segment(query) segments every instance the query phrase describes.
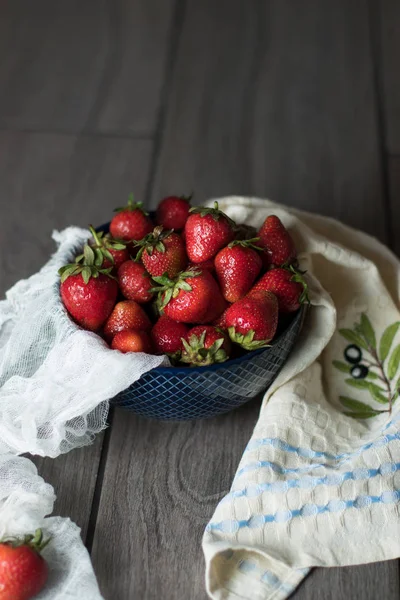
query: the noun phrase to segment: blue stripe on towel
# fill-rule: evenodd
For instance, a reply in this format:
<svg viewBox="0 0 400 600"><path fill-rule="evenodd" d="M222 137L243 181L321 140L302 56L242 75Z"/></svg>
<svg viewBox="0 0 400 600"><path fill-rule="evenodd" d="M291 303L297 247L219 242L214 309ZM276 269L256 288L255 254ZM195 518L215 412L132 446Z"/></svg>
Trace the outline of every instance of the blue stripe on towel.
<svg viewBox="0 0 400 600"><path fill-rule="evenodd" d="M324 462L312 463L304 467L294 468L288 468L282 467L271 461L259 461L248 464L236 473L235 480L244 473L263 467L268 467L282 474L289 473L297 473L308 472L316 468L321 468L336 469L350 459L361 454L363 452L372 448L377 448L385 446L392 441L400 440L400 432L393 434L387 434L378 440L364 445L350 453L344 453L335 455L319 451L292 446L278 438L265 438L257 440L251 440L246 448L245 453L264 445L268 445L272 447L277 448L288 453L295 453L299 456L310 458L325 458L338 464L331 465Z"/></svg>
<svg viewBox="0 0 400 600"><path fill-rule="evenodd" d="M270 483L254 484L250 483L244 489L232 491L223 498L221 502L226 502L239 497L253 498L258 496L265 492L279 493L283 493L291 488L310 489L322 485L333 486L340 485L347 480L357 480L368 479L380 476L386 476L400 470L400 463L387 462L383 464L379 468L375 469L360 468L343 473L337 473L321 477L305 477L293 479L282 480ZM299 470L293 469L285 469L274 464L270 463L271 468L275 471L282 473Z"/></svg>
<svg viewBox="0 0 400 600"><path fill-rule="evenodd" d="M256 529L261 527L268 523L286 523L297 517L306 517L315 516L319 514L340 512L347 509L353 508L358 509L367 508L376 503L398 503L400 499L400 490L386 491L379 496L358 496L353 500L332 500L325 505L307 504L298 509L290 510L285 509L280 510L273 514L261 515L255 515L246 520L227 520L214 523L210 523L207 527L207 531L220 531L226 533L236 533L239 529L247 527Z"/></svg>

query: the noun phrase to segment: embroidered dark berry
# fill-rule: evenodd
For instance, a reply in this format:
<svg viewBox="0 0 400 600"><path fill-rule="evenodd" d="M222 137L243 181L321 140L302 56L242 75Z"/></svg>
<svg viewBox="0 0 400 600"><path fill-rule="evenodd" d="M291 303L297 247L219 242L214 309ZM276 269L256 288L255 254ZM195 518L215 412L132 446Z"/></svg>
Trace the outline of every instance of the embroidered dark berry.
<svg viewBox="0 0 400 600"><path fill-rule="evenodd" d="M352 344L348 346L347 346L344 352L344 356L347 362L351 363L352 364L356 364L360 362L362 358L362 353L359 347L353 344Z"/></svg>
<svg viewBox="0 0 400 600"><path fill-rule="evenodd" d="M355 365L351 370L351 374L354 379L363 379L367 377L369 370L367 366L363 365Z"/></svg>

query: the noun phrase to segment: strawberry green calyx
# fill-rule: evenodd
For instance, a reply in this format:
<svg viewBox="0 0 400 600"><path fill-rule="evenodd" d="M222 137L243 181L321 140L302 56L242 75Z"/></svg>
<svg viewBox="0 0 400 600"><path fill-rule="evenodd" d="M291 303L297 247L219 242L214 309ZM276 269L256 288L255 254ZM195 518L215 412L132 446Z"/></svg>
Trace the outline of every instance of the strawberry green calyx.
<svg viewBox="0 0 400 600"><path fill-rule="evenodd" d="M228 247L231 248L235 246L240 246L246 248L252 248L256 250L263 250L263 248L258 246L257 247L257 242L261 239L258 237L254 237L256 238L246 239L236 239L232 241L232 242L228 244Z"/></svg>
<svg viewBox="0 0 400 600"><path fill-rule="evenodd" d="M182 195L177 197L188 202L189 203L190 203L193 197L193 191L192 193L188 195Z"/></svg>
<svg viewBox="0 0 400 600"><path fill-rule="evenodd" d="M22 546L27 546L39 554L47 545L51 541L51 537L44 541L42 530L41 529L37 529L34 534L28 534L21 538L13 538L15 537L5 538L0 540L0 544L6 544L14 548Z"/></svg>
<svg viewBox="0 0 400 600"><path fill-rule="evenodd" d="M161 311L169 302L173 298L177 297L181 289L182 290L192 292L192 288L186 279L199 276L201 274L201 270L195 268L181 273L174 279L169 279L167 275L165 275L158 277L153 277L153 280L160 285L151 289L152 292L158 293L160 300L159 307ZM166 294L161 298L164 292Z"/></svg>
<svg viewBox="0 0 400 600"><path fill-rule="evenodd" d="M84 282L86 285L88 283L91 277L97 278L100 273L108 276L114 278L111 274L112 268L102 270L101 265L103 261L103 257L101 255L101 263L100 258L90 246L86 244L82 255L78 256L75 263L68 264L60 268L58 272L61 277L61 283L63 283L69 276L81 274Z"/></svg>
<svg viewBox="0 0 400 600"><path fill-rule="evenodd" d="M97 266L101 266L106 258L114 265L114 258L109 249L116 250L125 250L126 244L119 240L113 239L109 233L105 235L103 231L97 232L90 224L89 229L94 243L89 242L90 247L92 248L95 254L95 259L94 264ZM82 254L76 257L75 262L81 262L85 259L84 254Z"/></svg>
<svg viewBox="0 0 400 600"><path fill-rule="evenodd" d="M302 304L306 302L310 303L308 292L308 285L303 276L305 273L305 271L300 271L291 265L285 268L293 274L290 280L299 283L303 286L303 290L299 298L299 303Z"/></svg>
<svg viewBox="0 0 400 600"><path fill-rule="evenodd" d="M271 340L254 340L255 331L253 330L248 331L246 334L241 334L236 331L235 327L229 327L228 331L231 341L239 345L244 349L249 351L256 350L261 348L270 346L269 341Z"/></svg>
<svg viewBox="0 0 400 600"><path fill-rule="evenodd" d="M236 227L236 223L227 215L222 211L219 210L218 206L218 202L214 201L214 208L204 207L195 207L191 208L189 212L192 214L199 214L202 218L210 214L214 220L217 221L222 217L226 219L233 229Z"/></svg>
<svg viewBox="0 0 400 600"><path fill-rule="evenodd" d="M136 210L140 210L143 214L147 216L149 213L145 212L143 208L143 202L134 202L134 197L133 193L129 193L127 205L114 209L114 212L132 211Z"/></svg>
<svg viewBox="0 0 400 600"><path fill-rule="evenodd" d="M140 248L135 260L139 261L145 249L149 255L152 255L154 249L164 254L166 250L163 240L169 236L174 230L164 230L162 226L156 226L153 231L140 240L133 245Z"/></svg>
<svg viewBox="0 0 400 600"><path fill-rule="evenodd" d="M226 361L229 358L224 349L221 348L225 341L223 336L212 344L209 348L205 348L205 343L206 331L203 331L200 337L195 335L191 335L188 342L183 338L181 338L184 349L179 360L182 362L190 364L192 366L205 366L217 363L221 363Z"/></svg>

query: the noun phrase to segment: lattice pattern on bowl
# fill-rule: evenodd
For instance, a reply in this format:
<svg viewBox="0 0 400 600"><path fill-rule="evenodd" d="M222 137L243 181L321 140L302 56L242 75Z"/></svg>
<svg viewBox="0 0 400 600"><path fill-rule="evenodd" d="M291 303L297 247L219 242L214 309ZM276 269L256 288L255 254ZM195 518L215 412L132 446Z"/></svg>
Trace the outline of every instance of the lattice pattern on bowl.
<svg viewBox="0 0 400 600"><path fill-rule="evenodd" d="M245 354L239 358L207 367L186 368L182 367L158 367L147 373L112 400L114 404L146 417L164 420L173 420L178 421L212 417L230 411L251 399L270 386L285 362L295 342L302 324L305 308L301 308L288 326L277 338L270 347Z"/></svg>

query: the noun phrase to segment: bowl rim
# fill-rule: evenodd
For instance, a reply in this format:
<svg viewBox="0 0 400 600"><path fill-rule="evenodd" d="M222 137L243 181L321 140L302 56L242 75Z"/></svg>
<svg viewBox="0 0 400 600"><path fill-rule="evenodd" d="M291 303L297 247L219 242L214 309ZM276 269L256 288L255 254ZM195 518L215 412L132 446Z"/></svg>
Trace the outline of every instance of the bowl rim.
<svg viewBox="0 0 400 600"><path fill-rule="evenodd" d="M222 363L216 363L211 365L191 367L177 366L161 366L155 367L148 372L150 373L156 370L158 374L178 374L201 373L216 371L237 364L250 360L254 357L264 352L271 351L273 347L279 343L282 337L293 324L299 319L301 320L300 329L304 320L308 305L304 304L293 314L293 318L289 325L283 330L277 338L273 340L270 346L261 348L257 350L250 351L243 355L237 358L228 360ZM96 227L96 231L101 231L108 232L110 223L108 222ZM149 215L154 215L156 211L150 211Z"/></svg>

